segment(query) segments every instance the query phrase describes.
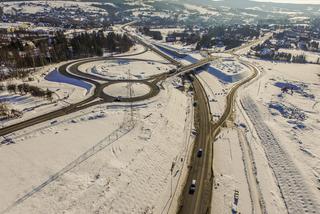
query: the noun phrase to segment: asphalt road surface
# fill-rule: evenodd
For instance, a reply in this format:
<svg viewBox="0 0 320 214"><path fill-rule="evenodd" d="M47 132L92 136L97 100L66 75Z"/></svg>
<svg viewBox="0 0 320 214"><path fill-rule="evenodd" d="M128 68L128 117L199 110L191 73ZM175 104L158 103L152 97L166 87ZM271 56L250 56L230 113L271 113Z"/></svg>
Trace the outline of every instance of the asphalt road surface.
<svg viewBox="0 0 320 214"><path fill-rule="evenodd" d="M134 102L143 100L148 99L157 95L160 90L157 84L159 81L164 79L167 75L167 74L156 75L146 80L110 80L99 77L86 73L79 71L78 67L82 64L95 61L106 60L125 59L123 55L121 58L113 57L105 57L95 58L80 60L64 64L58 68L59 72L63 75L68 77L85 81L94 85L94 90L93 95L86 99L55 111L38 116L15 124L4 127L0 129L0 136L4 136L11 133L31 126L57 118L63 116L97 105L108 102L114 102L116 97L109 96L102 91L108 85L120 82L135 82L145 84L149 86L150 90L148 94L139 97L127 98L122 98L120 102ZM127 59L132 61L137 60L141 59ZM105 81L104 83L100 83L99 81ZM141 61L149 61L147 60L143 60ZM133 54L132 56L137 54Z"/></svg>
<svg viewBox="0 0 320 214"><path fill-rule="evenodd" d="M253 71L252 75L234 86L228 95L227 94L226 108L223 114L217 122L213 124L209 121L210 116L208 102L204 89L196 78L193 82L195 93L195 98L198 102L196 110L198 114L196 119L199 121L198 128L199 132L196 139L191 161L191 166L181 199L181 204L178 212L182 214L207 214L211 213L212 188L213 170L212 172L213 150L213 142L219 133L220 129L229 119L233 112L234 106L234 100L237 90L243 85L254 79L259 73L255 67L246 62L241 62L246 65ZM195 194L189 194L190 186L193 179L197 181ZM204 152L202 157L197 157L196 154L201 147Z"/></svg>
<svg viewBox="0 0 320 214"><path fill-rule="evenodd" d="M193 79L193 83L195 94L195 100L196 104L195 115L196 128L198 133L197 134L193 151L191 159L191 166L185 187L183 191L182 197L183 197L182 205L179 210L179 213L207 213L211 199L212 175L211 170L212 152L210 111L209 108L208 99L201 84L198 79L194 77ZM192 194L189 193L189 191L192 180L196 180L196 191ZM197 157L197 153L199 149L203 149L203 153L202 157Z"/></svg>

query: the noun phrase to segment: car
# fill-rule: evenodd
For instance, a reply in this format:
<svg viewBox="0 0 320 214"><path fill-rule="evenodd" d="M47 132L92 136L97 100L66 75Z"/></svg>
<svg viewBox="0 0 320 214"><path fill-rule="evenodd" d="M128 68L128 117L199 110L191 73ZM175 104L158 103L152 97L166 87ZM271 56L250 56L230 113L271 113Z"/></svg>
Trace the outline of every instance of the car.
<svg viewBox="0 0 320 214"><path fill-rule="evenodd" d="M52 125L53 125L59 122L56 120L54 120L49 123Z"/></svg>
<svg viewBox="0 0 320 214"><path fill-rule="evenodd" d="M194 194L194 193L196 189L196 180L193 179L190 186L189 190L189 194Z"/></svg>
<svg viewBox="0 0 320 214"><path fill-rule="evenodd" d="M197 157L202 157L203 153L203 149L200 148L197 153Z"/></svg>
<svg viewBox="0 0 320 214"><path fill-rule="evenodd" d="M121 96L119 96L115 98L114 101L116 102L120 102L121 100Z"/></svg>

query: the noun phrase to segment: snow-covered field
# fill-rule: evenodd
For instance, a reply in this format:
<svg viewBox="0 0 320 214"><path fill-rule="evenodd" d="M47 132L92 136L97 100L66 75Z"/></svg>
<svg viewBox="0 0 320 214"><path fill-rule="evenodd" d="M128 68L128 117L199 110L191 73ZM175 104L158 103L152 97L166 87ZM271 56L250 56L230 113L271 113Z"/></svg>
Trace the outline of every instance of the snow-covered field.
<svg viewBox="0 0 320 214"><path fill-rule="evenodd" d="M199 80L203 86L207 95L209 102L210 109L212 117L212 121L216 121L220 118L223 113L225 109L226 103L226 98L228 91L232 86L232 84L227 84L221 81L207 71L199 71L196 76Z"/></svg>
<svg viewBox="0 0 320 214"><path fill-rule="evenodd" d="M87 12L102 12L106 14L108 13L105 10L95 7L92 6L93 3L88 2L68 1L36 1L24 2L18 1L16 2L4 2L0 3L1 6L3 6L4 13L8 13L9 14L14 13L14 9L15 11L19 11L22 13L33 13L44 12L51 8L65 8L70 7L68 8L76 7L81 9ZM100 3L96 3L94 4L98 4Z"/></svg>
<svg viewBox="0 0 320 214"><path fill-rule="evenodd" d="M0 183L3 184L0 193L2 200L0 204L0 211L10 207L9 213L161 213L162 209L167 209L171 193L171 181L174 189L180 175L189 143L192 124L192 113L191 96L174 88L172 79L163 83L164 88L157 97L134 105L132 115L130 109L130 105L120 104L107 104L90 108L58 119L53 123L49 121L18 132L11 136L16 143L0 146L0 158L2 163L0 167ZM173 162L175 162L172 178L170 170Z"/></svg>
<svg viewBox="0 0 320 214"><path fill-rule="evenodd" d="M236 104L236 113L234 119L235 124L227 123L215 141L214 160L214 166L215 175L212 204L213 209L212 213L224 213L232 210L243 213L288 213L318 213L320 197L319 191L320 185L319 181L320 169L320 149L314 137L320 135L320 109L319 94L320 66L307 64L302 65L298 64L273 63L267 61L249 60L262 72L258 79L240 89ZM205 89L209 99L218 91L226 92L231 85L225 85L211 77L204 72L199 72L197 75ZM211 111L213 115L217 112L224 112L225 94L221 93L221 98L216 102L210 102Z"/></svg>
<svg viewBox="0 0 320 214"><path fill-rule="evenodd" d="M184 5L188 10L195 11L201 14L202 15L214 16L219 14L219 12L212 10L209 9L205 7L201 6L194 5L190 4L184 4Z"/></svg>
<svg viewBox="0 0 320 214"><path fill-rule="evenodd" d="M284 49L279 49L279 52L291 53L294 56L301 55L305 55L307 62L316 63L317 63L319 59L320 62L320 54L315 52L312 52L300 50Z"/></svg>
<svg viewBox="0 0 320 214"><path fill-rule="evenodd" d="M128 97L137 97L145 95L149 93L150 91L150 89L148 85L146 85L139 83L115 83L117 84L112 84L106 87L103 91L107 94L114 97L118 97L118 96L127 98ZM131 89L134 94L130 94L130 91L129 93L127 92Z"/></svg>
<svg viewBox="0 0 320 214"><path fill-rule="evenodd" d="M212 206L213 207L212 212L214 214L227 213L231 213L232 208L240 213L251 213L252 209L251 196L250 198L249 186L247 182L247 178L245 173L245 166L243 162L243 158L237 129L223 129L214 145L214 166L215 178L213 191ZM234 196L236 191L239 191L239 202L234 206Z"/></svg>
<svg viewBox="0 0 320 214"><path fill-rule="evenodd" d="M40 115L41 115L66 106L84 99L91 95L91 85L83 82L64 77L54 69L61 64L54 64L37 69L37 71L30 76L34 79L32 81L14 80L8 81L12 83L19 84L26 83L30 85L34 85L41 88L45 90L48 89L54 93L52 102L43 98L36 98L29 95L11 94L5 92L0 95L0 100L6 103L10 107L16 110L22 111L23 115L22 117L8 120L9 121L1 121L1 125L5 126Z"/></svg>
<svg viewBox="0 0 320 214"><path fill-rule="evenodd" d="M237 61L233 60L224 59L222 60L217 60L212 62L211 65L220 70L226 73L232 74L236 74L248 71L249 69L249 68L242 64Z"/></svg>
<svg viewBox="0 0 320 214"><path fill-rule="evenodd" d="M317 106L319 102L319 83L320 67L316 65L275 63L264 61L252 61L261 69L262 73L258 80L240 91L238 106L242 106L246 111L240 110L238 116L237 123L242 125L246 131L246 138L253 152L253 156L257 172L256 175L264 200L267 210L272 213L285 213L287 208L290 213L317 213L320 199L319 191L320 159L320 149L314 137L320 135L319 116L319 110Z"/></svg>
<svg viewBox="0 0 320 214"><path fill-rule="evenodd" d="M114 80L125 79L145 79L152 76L163 73L169 72L170 69L174 67L164 64L161 62L151 60L141 61L133 61L125 59L120 59L118 60L114 60L98 61L84 64L79 67L79 70L99 76Z"/></svg>

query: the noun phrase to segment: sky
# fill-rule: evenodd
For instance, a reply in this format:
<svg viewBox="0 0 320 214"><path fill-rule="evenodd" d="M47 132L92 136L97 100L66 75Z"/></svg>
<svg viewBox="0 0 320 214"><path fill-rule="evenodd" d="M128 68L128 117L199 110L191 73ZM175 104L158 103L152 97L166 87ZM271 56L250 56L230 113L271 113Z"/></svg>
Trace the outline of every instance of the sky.
<svg viewBox="0 0 320 214"><path fill-rule="evenodd" d="M287 3L302 4L319 4L320 6L320 0L254 0L252 1L263 2L267 2L282 3Z"/></svg>

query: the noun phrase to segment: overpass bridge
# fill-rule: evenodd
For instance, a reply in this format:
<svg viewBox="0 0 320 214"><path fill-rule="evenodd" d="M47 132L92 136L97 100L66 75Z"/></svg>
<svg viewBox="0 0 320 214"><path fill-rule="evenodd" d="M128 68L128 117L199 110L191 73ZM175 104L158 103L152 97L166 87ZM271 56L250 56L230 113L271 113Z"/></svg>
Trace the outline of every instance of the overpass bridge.
<svg viewBox="0 0 320 214"><path fill-rule="evenodd" d="M141 44L147 48L148 48L156 53L170 62L174 65L178 67L177 71L173 73L175 74L173 75L183 74L189 72L198 68L200 68L210 64L210 62L218 58L214 57L210 57L200 60L195 63L190 64L188 65L184 65L179 61L175 59L169 54L164 52L154 45L146 42L141 38L138 36L130 34L127 30L126 33L130 38L131 38Z"/></svg>

